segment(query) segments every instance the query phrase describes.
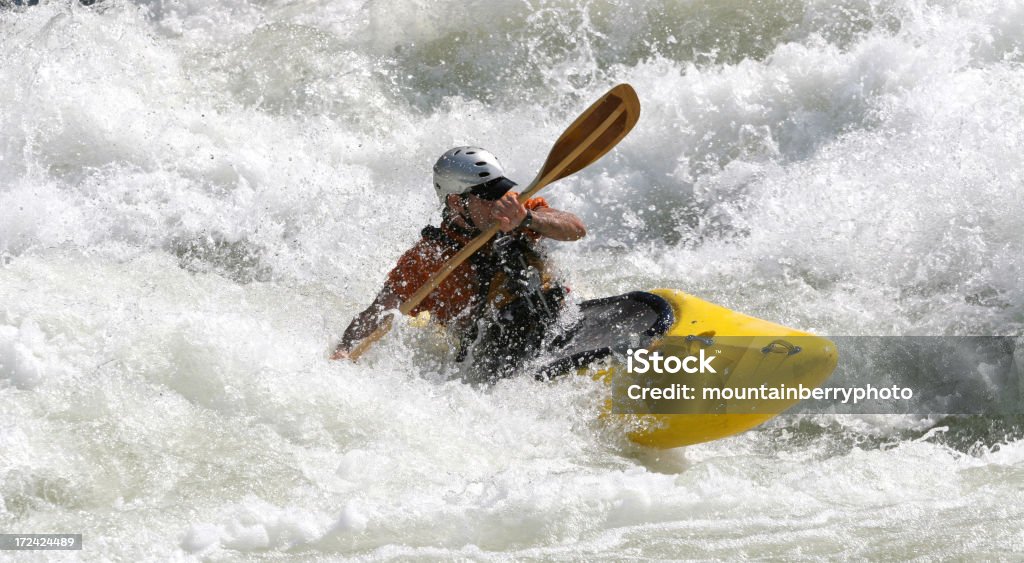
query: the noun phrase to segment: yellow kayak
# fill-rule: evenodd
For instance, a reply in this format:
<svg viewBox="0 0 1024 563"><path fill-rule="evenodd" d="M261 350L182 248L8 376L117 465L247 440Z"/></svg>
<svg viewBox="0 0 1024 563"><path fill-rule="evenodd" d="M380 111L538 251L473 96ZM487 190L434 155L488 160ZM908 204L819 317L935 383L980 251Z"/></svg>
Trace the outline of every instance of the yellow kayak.
<svg viewBox="0 0 1024 563"><path fill-rule="evenodd" d="M564 337L565 344L552 352L561 358L539 372L546 377L574 369L608 382L611 394L604 416L627 417L630 440L654 448L673 448L718 439L751 429L790 408L829 377L837 365L838 355L835 344L828 339L742 314L676 290L660 289L583 302L580 306L583 320ZM592 368L598 360L603 362L597 372Z"/></svg>

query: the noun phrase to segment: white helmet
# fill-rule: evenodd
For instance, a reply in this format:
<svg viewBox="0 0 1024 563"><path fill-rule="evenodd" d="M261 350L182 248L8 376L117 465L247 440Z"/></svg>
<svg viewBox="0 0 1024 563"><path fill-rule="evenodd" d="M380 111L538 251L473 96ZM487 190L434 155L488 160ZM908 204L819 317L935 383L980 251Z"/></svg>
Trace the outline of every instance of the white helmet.
<svg viewBox="0 0 1024 563"><path fill-rule="evenodd" d="M486 150L476 147L464 146L451 149L443 154L433 167L434 186L441 203L445 202L447 195L472 192L486 199L497 199L516 184L505 178L503 168L495 156Z"/></svg>

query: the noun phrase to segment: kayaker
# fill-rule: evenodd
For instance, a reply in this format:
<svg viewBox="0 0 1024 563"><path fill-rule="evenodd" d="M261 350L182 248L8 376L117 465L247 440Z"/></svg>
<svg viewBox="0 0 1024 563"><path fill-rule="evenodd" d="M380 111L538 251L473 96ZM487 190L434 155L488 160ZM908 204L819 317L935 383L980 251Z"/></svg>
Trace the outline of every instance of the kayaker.
<svg viewBox="0 0 1024 563"><path fill-rule="evenodd" d="M521 361L540 345L545 329L557 316L567 290L554 278L537 244L542 237L565 242L582 239L586 234L585 226L577 215L552 208L540 196L520 203L512 189L517 184L508 178L496 157L482 148L464 146L451 149L442 155L433 168L434 189L444 208L440 226L423 228L420 241L402 255L372 304L352 320L331 358L346 359L352 349L389 320L391 314L467 243L496 220L501 232L459 267L409 314L414 316L428 310L432 319L453 331L460 341L456 361L462 361L471 349L475 371L486 379L509 375Z"/></svg>

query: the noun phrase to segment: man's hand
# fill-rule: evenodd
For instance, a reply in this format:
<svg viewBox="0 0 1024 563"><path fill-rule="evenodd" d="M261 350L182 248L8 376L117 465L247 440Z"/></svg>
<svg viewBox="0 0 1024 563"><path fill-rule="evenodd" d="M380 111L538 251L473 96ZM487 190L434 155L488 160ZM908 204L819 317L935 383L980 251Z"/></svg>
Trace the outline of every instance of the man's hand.
<svg viewBox="0 0 1024 563"><path fill-rule="evenodd" d="M401 298L386 284L380 291L372 304L354 318L346 329L341 341L330 356L331 360L349 359L355 361L368 345L385 334L390 329L392 314L388 312L401 306ZM369 342L363 342L370 338Z"/></svg>
<svg viewBox="0 0 1024 563"><path fill-rule="evenodd" d="M338 360L349 359L349 352L346 350L340 348L335 350L333 354L330 357L331 360Z"/></svg>
<svg viewBox="0 0 1024 563"><path fill-rule="evenodd" d="M499 227L502 232L510 232L518 228L527 215L527 208L519 201L517 196L509 192L496 201L492 213L492 218L499 222Z"/></svg>

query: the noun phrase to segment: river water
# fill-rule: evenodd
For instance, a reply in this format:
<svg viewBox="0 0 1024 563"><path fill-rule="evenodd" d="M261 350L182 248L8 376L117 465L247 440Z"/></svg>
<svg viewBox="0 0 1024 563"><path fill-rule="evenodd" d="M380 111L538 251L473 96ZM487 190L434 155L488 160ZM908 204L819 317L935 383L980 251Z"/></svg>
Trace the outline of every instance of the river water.
<svg viewBox="0 0 1024 563"><path fill-rule="evenodd" d="M613 83L632 83L644 108L636 130L602 161L543 192L552 204L579 214L590 228L587 240L549 246L554 260L579 299L658 287L674 287L751 315L823 335L1024 335L1024 7L1019 0L526 1L109 0L92 5L46 0L0 13L0 532L82 532L84 560L403 559L645 559L1024 557L1024 425L1017 418L865 415L783 417L734 438L676 450L652 452L626 443L618 426L596 419L602 389L585 377L543 384L520 377L484 390L461 382L441 336L402 323L356 366L325 359L350 318L369 303L396 259L439 214L429 167L450 146L477 143L497 154L513 179L527 183L566 124ZM947 377L968 383L986 373L982 364L951 370Z"/></svg>

